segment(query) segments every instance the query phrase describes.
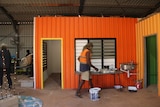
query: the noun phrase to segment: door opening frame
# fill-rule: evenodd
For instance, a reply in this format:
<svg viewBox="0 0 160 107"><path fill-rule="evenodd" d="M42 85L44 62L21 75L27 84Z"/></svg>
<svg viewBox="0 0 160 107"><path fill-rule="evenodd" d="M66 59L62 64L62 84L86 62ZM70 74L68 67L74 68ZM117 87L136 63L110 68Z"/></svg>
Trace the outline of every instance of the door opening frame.
<svg viewBox="0 0 160 107"><path fill-rule="evenodd" d="M147 79L148 79L147 73L149 72L147 71L147 48L146 45L148 45L146 44L147 41L146 41L147 37L156 36L156 43L158 43L158 41L157 41L157 34L149 35L144 37L144 81L143 82L144 82L144 86L146 88L148 87ZM157 57L158 57L158 51L157 51ZM158 68L157 68L157 74L158 74ZM157 82L158 82L158 77L157 77ZM158 44L155 45L158 47ZM158 60L157 60L157 64L158 64ZM157 84L157 85L159 85ZM158 66L157 66L158 67ZM158 86L157 87L158 87Z"/></svg>
<svg viewBox="0 0 160 107"><path fill-rule="evenodd" d="M56 40L60 41L60 46L61 44L60 48L61 47L60 51L61 49L61 56L60 54L61 58L61 87L63 90L64 86L64 81L62 80L64 80L63 76L64 78L63 73L63 39L61 38L41 38L41 59L43 59L43 41L48 41L46 40L51 41L56 41ZM42 70L41 75L41 82L42 90L44 87L44 83L43 79L44 81L43 72L43 60L41 60L41 72Z"/></svg>

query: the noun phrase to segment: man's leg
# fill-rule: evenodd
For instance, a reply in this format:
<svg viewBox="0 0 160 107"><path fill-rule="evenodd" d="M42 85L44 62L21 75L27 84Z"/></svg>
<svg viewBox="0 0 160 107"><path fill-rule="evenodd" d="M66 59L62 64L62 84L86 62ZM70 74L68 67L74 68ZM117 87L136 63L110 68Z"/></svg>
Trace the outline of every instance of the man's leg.
<svg viewBox="0 0 160 107"><path fill-rule="evenodd" d="M10 88L12 88L12 81L10 76L10 72L8 68L7 70L6 74L7 72L7 76L9 87Z"/></svg>
<svg viewBox="0 0 160 107"><path fill-rule="evenodd" d="M89 79L90 88L94 88L93 87L92 79Z"/></svg>
<svg viewBox="0 0 160 107"><path fill-rule="evenodd" d="M3 71L4 70L0 69L0 84L1 88L3 84Z"/></svg>
<svg viewBox="0 0 160 107"><path fill-rule="evenodd" d="M90 88L93 88L92 77L91 72L89 72L89 80Z"/></svg>
<svg viewBox="0 0 160 107"><path fill-rule="evenodd" d="M81 96L80 92L82 87L85 82L85 80L81 80L81 82L79 84L78 88L76 92L76 96L81 97Z"/></svg>

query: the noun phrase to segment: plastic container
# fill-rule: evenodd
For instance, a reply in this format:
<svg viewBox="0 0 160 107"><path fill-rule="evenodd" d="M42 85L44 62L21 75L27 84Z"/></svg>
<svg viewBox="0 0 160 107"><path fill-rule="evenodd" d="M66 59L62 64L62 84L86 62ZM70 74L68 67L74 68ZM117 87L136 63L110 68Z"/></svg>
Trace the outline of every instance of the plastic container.
<svg viewBox="0 0 160 107"><path fill-rule="evenodd" d="M101 88L96 87L94 88L90 88L89 91L90 95L90 99L93 101L95 101L99 100L100 96L99 95L99 90L100 92Z"/></svg>
<svg viewBox="0 0 160 107"><path fill-rule="evenodd" d="M43 105L42 100L41 99L30 96L18 96L19 100L19 106L15 106L18 107L42 107ZM9 106L8 105L8 107L9 107Z"/></svg>
<svg viewBox="0 0 160 107"><path fill-rule="evenodd" d="M142 81L144 80L138 80L135 85L136 85L137 90L138 89L142 89L143 88Z"/></svg>
<svg viewBox="0 0 160 107"><path fill-rule="evenodd" d="M114 85L115 90L116 89L120 89L124 87L120 85L119 85Z"/></svg>
<svg viewBox="0 0 160 107"><path fill-rule="evenodd" d="M137 90L136 86L128 86L128 91L133 92L137 92Z"/></svg>

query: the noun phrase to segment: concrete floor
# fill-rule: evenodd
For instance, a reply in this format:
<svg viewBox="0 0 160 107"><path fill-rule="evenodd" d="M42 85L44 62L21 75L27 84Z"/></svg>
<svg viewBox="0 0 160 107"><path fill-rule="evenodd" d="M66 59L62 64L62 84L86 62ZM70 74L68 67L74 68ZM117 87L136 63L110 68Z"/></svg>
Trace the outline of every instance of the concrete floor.
<svg viewBox="0 0 160 107"><path fill-rule="evenodd" d="M32 96L41 99L43 102L43 107L160 107L160 97L157 96L157 89L154 85L147 88L144 88L137 91L139 92L129 92L125 87L122 91L114 89L102 89L99 94L100 94L100 99L97 101L91 101L89 95L89 93L87 89L83 89L82 92L82 94L83 98L79 98L75 96L75 91L77 90L71 89L62 89L60 88L60 84L51 77L45 82L45 88L42 90L30 88L23 88L17 85L16 92L17 93L21 95Z"/></svg>

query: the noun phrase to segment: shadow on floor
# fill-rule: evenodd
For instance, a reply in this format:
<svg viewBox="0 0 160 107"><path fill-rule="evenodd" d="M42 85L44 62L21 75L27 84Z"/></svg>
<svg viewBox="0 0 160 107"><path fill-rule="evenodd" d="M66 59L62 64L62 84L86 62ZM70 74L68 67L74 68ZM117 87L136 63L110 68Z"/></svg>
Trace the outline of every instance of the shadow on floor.
<svg viewBox="0 0 160 107"><path fill-rule="evenodd" d="M61 73L52 73L44 83L44 89L60 89L61 87Z"/></svg>

